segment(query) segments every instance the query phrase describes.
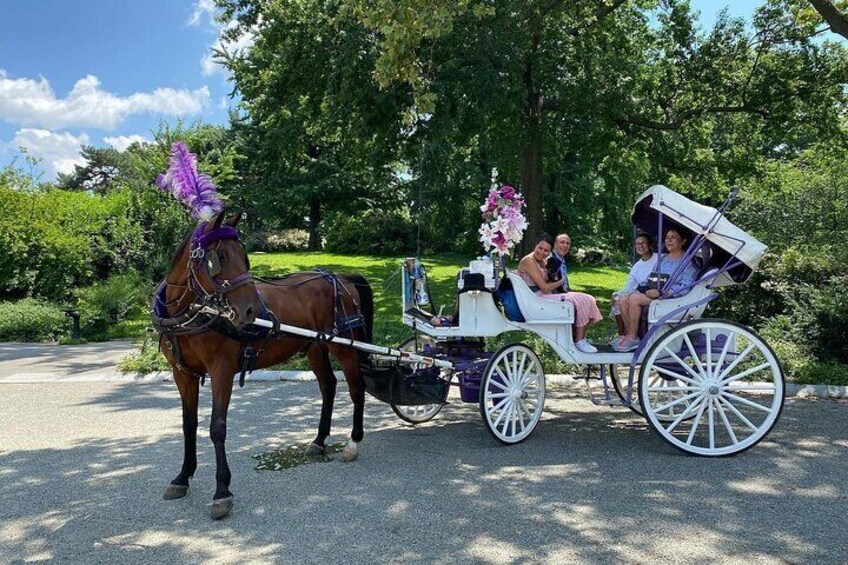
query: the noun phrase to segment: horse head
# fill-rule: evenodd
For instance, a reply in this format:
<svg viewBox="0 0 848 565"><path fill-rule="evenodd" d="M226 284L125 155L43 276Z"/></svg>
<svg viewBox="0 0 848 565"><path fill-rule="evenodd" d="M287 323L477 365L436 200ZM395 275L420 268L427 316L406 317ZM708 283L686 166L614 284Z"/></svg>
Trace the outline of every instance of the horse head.
<svg viewBox="0 0 848 565"><path fill-rule="evenodd" d="M222 211L213 221L200 223L191 236L189 243L189 266L192 288L200 298L216 307L236 328L241 329L253 322L262 310L262 305L256 290L254 281L249 272L250 266L246 251L239 238L237 226L242 214L236 214L226 219Z"/></svg>

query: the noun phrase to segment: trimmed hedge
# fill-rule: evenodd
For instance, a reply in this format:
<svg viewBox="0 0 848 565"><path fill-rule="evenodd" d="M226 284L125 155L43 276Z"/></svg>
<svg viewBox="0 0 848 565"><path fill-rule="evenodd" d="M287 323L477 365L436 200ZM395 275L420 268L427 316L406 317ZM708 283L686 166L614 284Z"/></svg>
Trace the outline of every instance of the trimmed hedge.
<svg viewBox="0 0 848 565"><path fill-rule="evenodd" d="M16 302L0 302L0 341L27 342L56 341L61 337L69 335L72 323L59 306L42 300L29 298Z"/></svg>

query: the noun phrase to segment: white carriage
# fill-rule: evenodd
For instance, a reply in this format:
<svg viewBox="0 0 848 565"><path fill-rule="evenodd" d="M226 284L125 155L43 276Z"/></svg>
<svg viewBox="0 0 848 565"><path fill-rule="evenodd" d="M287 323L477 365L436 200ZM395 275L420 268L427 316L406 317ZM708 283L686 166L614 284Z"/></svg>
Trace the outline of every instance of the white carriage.
<svg viewBox="0 0 848 565"><path fill-rule="evenodd" d="M768 344L751 329L731 321L701 317L718 287L744 282L752 275L767 247L728 221L723 212L733 196L719 209L703 206L659 184L640 195L633 209L634 227L657 236L673 225L690 235L684 263L694 263L699 273L687 293L676 298L654 300L643 314L644 330L639 348L626 354L601 346L596 354L578 351L572 340L573 305L537 297L516 273L484 259L475 260L458 274L456 316L450 325L433 325L434 313L426 308L426 273L416 260L406 260L403 270L403 320L416 334L400 348L427 357L425 369L395 375L404 382L401 395L377 392L376 397L391 403L396 413L407 422L422 423L436 416L446 401L449 382L459 387L463 402L477 402L487 429L503 444L517 443L528 437L539 423L545 403L545 373L537 354L525 344L510 344L493 353L485 351L484 340L510 331L529 331L544 339L564 363L598 367L603 390L591 397L596 403L625 406L645 416L651 428L670 444L686 452L706 456L730 456L750 448L766 436L778 420L784 401L784 380L780 364ZM510 281L524 321L512 321L502 313L495 296L503 280ZM374 393L374 378L370 378L369 392Z"/></svg>

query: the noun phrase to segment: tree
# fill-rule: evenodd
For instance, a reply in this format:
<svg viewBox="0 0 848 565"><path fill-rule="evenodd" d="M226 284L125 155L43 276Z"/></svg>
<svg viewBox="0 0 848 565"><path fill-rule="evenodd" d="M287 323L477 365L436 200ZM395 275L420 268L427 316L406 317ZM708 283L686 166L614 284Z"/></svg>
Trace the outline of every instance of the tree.
<svg viewBox="0 0 848 565"><path fill-rule="evenodd" d="M59 173L57 183L60 188L68 190L89 191L99 194L104 194L127 179L128 164L123 153L112 147L100 148L88 145L82 147L80 154L85 161L83 165L75 165L72 174Z"/></svg>
<svg viewBox="0 0 848 565"><path fill-rule="evenodd" d="M672 179L694 192L717 181L727 185L729 174L753 174L754 156L783 151L790 154L819 136L844 134L836 126L845 101L846 61L844 50L816 44L773 9L763 9L755 21L756 33L749 37L742 22L722 17L707 36L699 32L687 1L629 2L614 0L571 2L548 0L497 3L438 1L350 0L350 11L373 32L381 51L374 69L380 84L406 83L414 93L413 124L431 135L461 141L457 151L472 149L481 161L497 164L510 179L518 179L528 202L529 238L539 229L552 226L551 220L574 219L571 209L579 208L581 220L604 221L632 201L633 188L624 183ZM722 153L731 156L729 164L718 158ZM465 125L445 124L460 119ZM614 207L606 209L608 195Z"/></svg>
<svg viewBox="0 0 848 565"><path fill-rule="evenodd" d="M286 209L287 216L295 210L308 217L310 249L321 248L320 227L325 213L336 210L352 211L362 199L378 203L394 200L390 193L392 167L401 130L400 117L401 103L395 90L379 90L371 78L376 55L368 30L338 12L338 5L311 0L287 0L271 3L254 0L219 0L223 19L238 22L227 31L233 38L248 32L255 33L255 42L252 47L237 54L219 52L220 61L230 70L246 116L239 127L253 171L258 171L255 197L269 203L272 210Z"/></svg>

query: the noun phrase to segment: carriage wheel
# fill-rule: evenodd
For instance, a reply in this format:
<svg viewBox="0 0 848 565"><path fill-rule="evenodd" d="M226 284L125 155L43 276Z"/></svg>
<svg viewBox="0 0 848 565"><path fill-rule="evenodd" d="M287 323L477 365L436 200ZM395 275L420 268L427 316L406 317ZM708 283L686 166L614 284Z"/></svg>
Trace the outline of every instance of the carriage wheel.
<svg viewBox="0 0 848 565"><path fill-rule="evenodd" d="M735 322L703 319L685 323L669 331L655 343L644 358L639 379L639 398L642 410L651 427L668 443L688 453L706 456L725 456L737 454L755 445L769 433L779 418L784 402L784 379L778 360L769 346L752 330ZM666 417L673 407L680 411L672 421ZM671 384L656 385L656 377L669 380Z"/></svg>
<svg viewBox="0 0 848 565"><path fill-rule="evenodd" d="M406 422L414 425L427 422L432 419L441 411L443 404L411 405L399 405L391 404L391 408L398 417ZM435 346L437 342L436 338L423 334L419 334L417 342L419 353L424 345L428 345ZM416 339L413 337L403 342L397 349L404 351L416 352ZM417 368L414 364L412 368Z"/></svg>
<svg viewBox="0 0 848 565"><path fill-rule="evenodd" d="M629 377L629 365L609 365L609 372L614 390L622 402L626 403ZM639 399L639 377L641 365L636 365L631 402L627 407L640 416L644 415ZM673 421L677 416L688 408L689 401L668 408L662 413L657 413L657 418L661 421ZM672 388L680 385L679 383L667 376L663 377L656 373L651 377L651 387L661 387ZM673 391L666 391L666 396ZM694 414L684 417L691 418Z"/></svg>
<svg viewBox="0 0 848 565"><path fill-rule="evenodd" d="M610 364L608 368L613 387L617 395L623 403L627 401L627 395L629 375L629 365ZM638 386L635 386L638 382L639 367L637 365L634 381L634 386L631 399L631 404L626 406L631 410L637 414L642 415L641 407L638 400Z"/></svg>
<svg viewBox="0 0 848 565"><path fill-rule="evenodd" d="M531 348L522 344L511 344L500 349L489 361L485 369L481 383L479 404L481 415L488 429L497 440L505 444L519 443L530 435L540 420L544 406L545 394L545 375L540 361Z"/></svg>

